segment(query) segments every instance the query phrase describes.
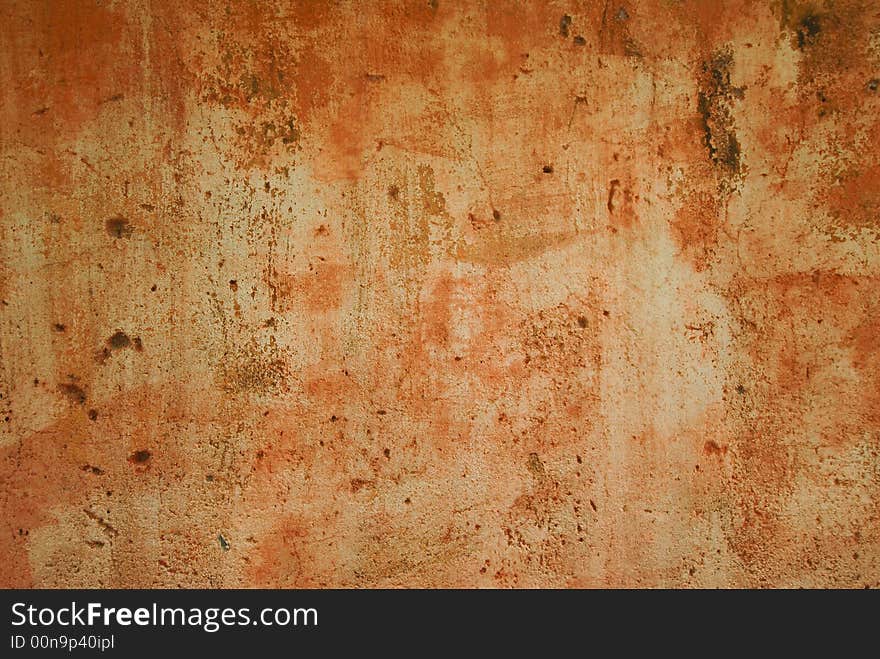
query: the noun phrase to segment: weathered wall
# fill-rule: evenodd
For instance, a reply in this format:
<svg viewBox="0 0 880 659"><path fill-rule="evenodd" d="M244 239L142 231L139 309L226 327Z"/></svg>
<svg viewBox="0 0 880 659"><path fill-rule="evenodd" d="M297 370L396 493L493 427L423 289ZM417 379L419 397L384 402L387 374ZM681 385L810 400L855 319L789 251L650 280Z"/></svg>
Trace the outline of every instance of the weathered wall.
<svg viewBox="0 0 880 659"><path fill-rule="evenodd" d="M873 0L636 0L540 3L427 1L326 3L180 0L5 0L0 11L0 376L1 586L880 586L880 6Z"/></svg>

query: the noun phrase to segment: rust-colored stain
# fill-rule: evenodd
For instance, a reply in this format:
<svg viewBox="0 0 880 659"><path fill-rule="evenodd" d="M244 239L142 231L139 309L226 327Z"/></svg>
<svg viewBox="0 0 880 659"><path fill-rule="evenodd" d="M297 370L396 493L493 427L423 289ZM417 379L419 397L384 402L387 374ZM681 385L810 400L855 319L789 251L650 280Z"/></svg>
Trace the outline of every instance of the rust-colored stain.
<svg viewBox="0 0 880 659"><path fill-rule="evenodd" d="M703 0L272 2L186 0L9 0L0 6L0 559L0 585L8 587L624 587L877 587L880 581L880 8L874 0Z"/></svg>

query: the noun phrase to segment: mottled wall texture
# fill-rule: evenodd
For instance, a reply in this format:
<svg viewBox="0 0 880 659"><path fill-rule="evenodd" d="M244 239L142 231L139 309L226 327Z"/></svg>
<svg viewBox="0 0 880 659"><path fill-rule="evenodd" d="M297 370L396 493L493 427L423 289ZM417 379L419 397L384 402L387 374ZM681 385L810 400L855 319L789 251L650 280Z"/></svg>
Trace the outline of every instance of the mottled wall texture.
<svg viewBox="0 0 880 659"><path fill-rule="evenodd" d="M553 2L385 0L333 3L284 0L2 0L0 21L0 585L55 587L875 587L880 581L880 6L875 0L562 0Z"/></svg>

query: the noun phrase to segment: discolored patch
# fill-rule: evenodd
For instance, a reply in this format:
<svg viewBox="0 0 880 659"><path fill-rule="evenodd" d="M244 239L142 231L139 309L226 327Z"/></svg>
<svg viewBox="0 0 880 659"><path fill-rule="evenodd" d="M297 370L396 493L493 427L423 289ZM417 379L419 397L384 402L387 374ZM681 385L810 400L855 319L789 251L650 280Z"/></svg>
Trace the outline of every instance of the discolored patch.
<svg viewBox="0 0 880 659"><path fill-rule="evenodd" d="M741 147L736 131L733 116L733 103L744 98L745 89L733 86L731 82L731 72L734 62L732 52L728 49L722 49L717 51L701 64L701 77L697 99L698 107L704 133L704 142L710 159L717 168L723 193L729 193L734 187L742 172Z"/></svg>

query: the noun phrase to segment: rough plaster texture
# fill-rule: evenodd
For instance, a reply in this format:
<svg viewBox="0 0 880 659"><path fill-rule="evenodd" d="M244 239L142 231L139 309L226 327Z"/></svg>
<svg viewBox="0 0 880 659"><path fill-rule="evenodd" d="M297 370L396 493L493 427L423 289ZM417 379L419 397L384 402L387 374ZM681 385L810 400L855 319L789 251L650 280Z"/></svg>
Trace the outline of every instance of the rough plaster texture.
<svg viewBox="0 0 880 659"><path fill-rule="evenodd" d="M425 1L328 3L179 0L3 0L0 10L0 480L0 586L319 587L880 586L880 94L880 6L872 0L749 1L635 0L542 3Z"/></svg>

